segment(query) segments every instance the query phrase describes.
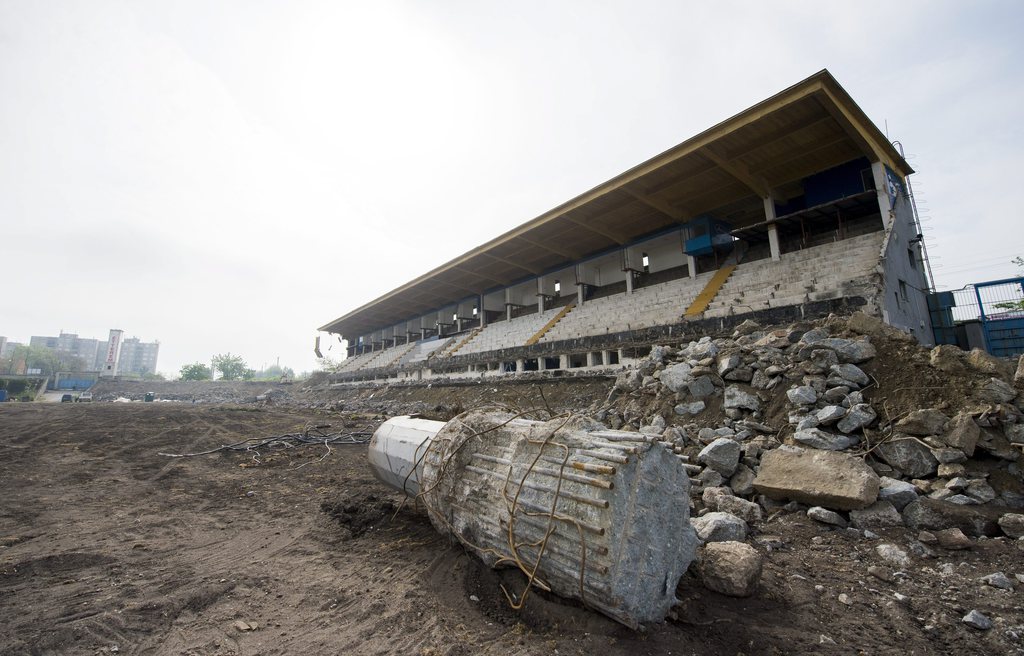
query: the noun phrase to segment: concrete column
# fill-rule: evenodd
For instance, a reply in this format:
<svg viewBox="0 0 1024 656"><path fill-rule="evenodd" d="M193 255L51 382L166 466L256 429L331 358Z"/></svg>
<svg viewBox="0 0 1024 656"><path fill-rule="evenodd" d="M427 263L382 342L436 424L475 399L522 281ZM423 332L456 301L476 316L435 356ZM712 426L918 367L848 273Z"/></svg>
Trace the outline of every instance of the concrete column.
<svg viewBox="0 0 1024 656"><path fill-rule="evenodd" d="M569 355L560 355L559 358L559 368L565 370L569 368Z"/></svg>
<svg viewBox="0 0 1024 656"><path fill-rule="evenodd" d="M876 193L884 228L887 230L891 228L894 214L891 206L888 191L888 182L884 164L879 161L871 163L871 170L876 189Z"/></svg>
<svg viewBox="0 0 1024 656"><path fill-rule="evenodd" d="M770 223L768 230L768 236L772 261L779 261L781 256L778 231L777 226L772 223L776 218L774 199L771 195L764 199L764 204L765 220Z"/></svg>
<svg viewBox="0 0 1024 656"><path fill-rule="evenodd" d="M544 287L544 283L543 276L539 276L537 279L538 304L538 312L545 312Z"/></svg>
<svg viewBox="0 0 1024 656"><path fill-rule="evenodd" d="M611 358L610 357L611 351L606 350L602 352L602 362L604 366L609 366Z"/></svg>
<svg viewBox="0 0 1024 656"><path fill-rule="evenodd" d="M587 352L587 366L590 367L596 366L597 362L596 363L595 353L591 352Z"/></svg>
<svg viewBox="0 0 1024 656"><path fill-rule="evenodd" d="M478 308L479 327L482 328L486 327L486 315L484 294L479 295Z"/></svg>
<svg viewBox="0 0 1024 656"><path fill-rule="evenodd" d="M697 265L696 258L690 255L686 255L689 275L690 278L695 278L697 275Z"/></svg>
<svg viewBox="0 0 1024 656"><path fill-rule="evenodd" d="M575 268L575 273L577 281L577 304L581 306L584 302L583 268L583 265L579 264Z"/></svg>
<svg viewBox="0 0 1024 656"><path fill-rule="evenodd" d="M623 260L626 288L626 293L630 295L633 291L633 277L631 260L629 247L628 248L623 249Z"/></svg>
<svg viewBox="0 0 1024 656"><path fill-rule="evenodd" d="M545 357L539 355L537 359L538 363L538 370L541 371L545 371L546 369L546 362Z"/></svg>
<svg viewBox="0 0 1024 656"><path fill-rule="evenodd" d="M512 318L512 307L511 305L512 301L511 288L506 288L504 291L505 303L506 315L507 315L506 319L510 321Z"/></svg>
<svg viewBox="0 0 1024 656"><path fill-rule="evenodd" d="M516 371L517 373L521 373L525 371L525 359L518 359L515 361Z"/></svg>

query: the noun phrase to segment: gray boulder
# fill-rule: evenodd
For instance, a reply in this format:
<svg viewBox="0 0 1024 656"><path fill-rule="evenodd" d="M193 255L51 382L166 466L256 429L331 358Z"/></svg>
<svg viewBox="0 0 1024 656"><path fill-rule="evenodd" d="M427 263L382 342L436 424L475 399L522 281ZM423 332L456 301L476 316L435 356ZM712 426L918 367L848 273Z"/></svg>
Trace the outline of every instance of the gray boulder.
<svg viewBox="0 0 1024 656"><path fill-rule="evenodd" d="M850 521L853 526L860 529L893 527L904 525L901 515L890 502L881 500L864 509L850 511Z"/></svg>
<svg viewBox="0 0 1024 656"><path fill-rule="evenodd" d="M823 408L816 413L817 422L821 425L830 425L841 419L846 415L847 411L845 408L837 405L830 405Z"/></svg>
<svg viewBox="0 0 1024 656"><path fill-rule="evenodd" d="M620 372L616 377L614 388L621 391L632 391L639 388L642 380L642 375L640 371L635 369Z"/></svg>
<svg viewBox="0 0 1024 656"><path fill-rule="evenodd" d="M818 395L815 389L810 386L805 385L793 388L787 391L787 396L790 402L799 405L806 406L814 404L817 401Z"/></svg>
<svg viewBox="0 0 1024 656"><path fill-rule="evenodd" d="M760 401L755 395L745 391L737 386L730 386L725 389L723 406L727 409L744 409L752 411L756 411L760 409Z"/></svg>
<svg viewBox="0 0 1024 656"><path fill-rule="evenodd" d="M1006 513L998 519L999 526L1006 535L1014 539L1024 536L1024 514L1012 513Z"/></svg>
<svg viewBox="0 0 1024 656"><path fill-rule="evenodd" d="M895 435L894 437L876 447L876 453L886 463L912 478L924 478L935 473L938 462L927 446L912 438Z"/></svg>
<svg viewBox="0 0 1024 656"><path fill-rule="evenodd" d="M681 363L664 368L661 373L660 380L662 385L666 387L673 392L678 392L689 384L692 379L691 373L692 368L689 364Z"/></svg>
<svg viewBox="0 0 1024 656"><path fill-rule="evenodd" d="M955 416L948 424L945 431L941 436L941 440L948 445L961 451L968 457L973 456L981 431L971 414L961 413Z"/></svg>
<svg viewBox="0 0 1024 656"><path fill-rule="evenodd" d="M842 379L853 382L860 386L866 386L870 381L870 377L854 364L845 363L836 365L830 366L830 372L834 375Z"/></svg>
<svg viewBox="0 0 1024 656"><path fill-rule="evenodd" d="M918 496L917 488L913 484L896 479L883 476L880 480L879 500L891 503L897 510L901 511L909 504L917 500Z"/></svg>
<svg viewBox="0 0 1024 656"><path fill-rule="evenodd" d="M1018 361L1017 368L1013 379L1015 384L1019 387L1024 387L1024 355L1022 355Z"/></svg>
<svg viewBox="0 0 1024 656"><path fill-rule="evenodd" d="M992 620L977 610L975 608L962 618L962 622L975 629L980 630L988 630L992 628L993 624Z"/></svg>
<svg viewBox="0 0 1024 656"><path fill-rule="evenodd" d="M745 521L727 512L712 512L690 521L700 539L705 543L714 542L736 541L741 542L746 539L748 527Z"/></svg>
<svg viewBox="0 0 1024 656"><path fill-rule="evenodd" d="M879 477L861 458L832 451L783 446L769 451L762 456L760 467L753 485L758 492L776 500L792 500L811 505L819 505L830 509L849 510L867 507L877 500L879 489Z"/></svg>
<svg viewBox="0 0 1024 656"><path fill-rule="evenodd" d="M847 526L846 520L838 513L819 506L813 506L806 511L809 518L821 523L837 526L843 528Z"/></svg>
<svg viewBox="0 0 1024 656"><path fill-rule="evenodd" d="M850 408L846 415L838 422L837 426L843 433L850 433L868 426L872 424L876 419L877 415L873 408L868 403L857 403Z"/></svg>
<svg viewBox="0 0 1024 656"><path fill-rule="evenodd" d="M728 354L720 355L717 362L717 370L719 375L724 377L727 374L743 364L743 359L739 353L730 353Z"/></svg>
<svg viewBox="0 0 1024 656"><path fill-rule="evenodd" d="M907 435L924 436L936 435L942 433L950 418L934 408L915 410L896 423L896 429Z"/></svg>
<svg viewBox="0 0 1024 656"><path fill-rule="evenodd" d="M991 378L982 385L977 394L980 400L995 403L1008 403L1012 401L1016 398L1017 394L1016 390L1007 383L997 378Z"/></svg>
<svg viewBox="0 0 1024 656"><path fill-rule="evenodd" d="M716 510L729 513L741 518L749 524L760 522L763 517L761 507L757 504L740 498L735 496L725 495L717 497L716 504Z"/></svg>
<svg viewBox="0 0 1024 656"><path fill-rule="evenodd" d="M858 443L860 439L844 435L839 435L826 432L816 428L807 428L796 432L792 438L801 444L812 448L833 451L842 451Z"/></svg>
<svg viewBox="0 0 1024 656"><path fill-rule="evenodd" d="M956 528L971 536L987 536L992 537L1002 534L998 522L1001 514L998 510L982 506L961 506L937 500L922 497L905 507L902 514L905 526L912 529L933 531Z"/></svg>
<svg viewBox="0 0 1024 656"><path fill-rule="evenodd" d="M716 388L711 377L706 375L702 375L690 381L686 386L689 393L694 399L703 399L714 394Z"/></svg>
<svg viewBox="0 0 1024 656"><path fill-rule="evenodd" d="M681 404L677 404L674 408L674 413L681 416L692 415L696 415L703 411L706 406L705 402L701 400L697 400L689 403Z"/></svg>
<svg viewBox="0 0 1024 656"><path fill-rule="evenodd" d="M729 438L723 437L715 440L705 447L698 455L698 462L707 466L718 472L724 477L731 477L735 471L739 462L741 451L739 443Z"/></svg>
<svg viewBox="0 0 1024 656"><path fill-rule="evenodd" d="M755 477L753 470L743 464L739 464L734 474L730 479L728 484L735 494L743 496L753 494L753 481Z"/></svg>
<svg viewBox="0 0 1024 656"><path fill-rule="evenodd" d="M814 342L815 348L827 348L836 352L840 362L858 364L871 359L876 356L876 349L867 338L856 340L852 340L840 338L828 338Z"/></svg>
<svg viewBox="0 0 1024 656"><path fill-rule="evenodd" d="M714 542L706 545L701 556L699 568L702 582L706 588L728 596L739 597L749 597L755 592L763 570L763 557L753 547L741 542L733 541L731 542Z"/></svg>

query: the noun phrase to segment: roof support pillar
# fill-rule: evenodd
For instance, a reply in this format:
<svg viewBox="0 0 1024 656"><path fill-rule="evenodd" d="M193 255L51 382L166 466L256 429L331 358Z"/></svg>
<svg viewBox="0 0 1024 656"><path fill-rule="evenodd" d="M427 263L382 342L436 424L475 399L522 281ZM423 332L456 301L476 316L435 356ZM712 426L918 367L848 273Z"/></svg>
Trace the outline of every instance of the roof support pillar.
<svg viewBox="0 0 1024 656"><path fill-rule="evenodd" d="M506 316L506 320L511 321L512 317L512 291L510 287L506 287L504 291L505 303Z"/></svg>
<svg viewBox="0 0 1024 656"><path fill-rule="evenodd" d="M687 260L687 266L690 279L696 278L697 274L697 261L695 257L691 255L687 254L686 256Z"/></svg>
<svg viewBox="0 0 1024 656"><path fill-rule="evenodd" d="M479 325L481 329L487 326L484 294L480 294L478 303Z"/></svg>
<svg viewBox="0 0 1024 656"><path fill-rule="evenodd" d="M544 280L544 276L537 276L537 288L538 308L538 312L545 312L545 297Z"/></svg>
<svg viewBox="0 0 1024 656"><path fill-rule="evenodd" d="M780 261L781 255L778 228L774 223L776 216L774 200L773 196L769 195L764 198L764 205L765 219L768 224L768 238L771 256L772 261Z"/></svg>

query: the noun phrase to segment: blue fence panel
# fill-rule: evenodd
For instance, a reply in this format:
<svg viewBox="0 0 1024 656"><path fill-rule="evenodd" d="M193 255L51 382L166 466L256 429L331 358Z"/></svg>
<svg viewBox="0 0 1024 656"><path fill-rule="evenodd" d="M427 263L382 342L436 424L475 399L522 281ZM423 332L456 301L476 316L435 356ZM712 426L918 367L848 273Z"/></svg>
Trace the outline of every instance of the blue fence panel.
<svg viewBox="0 0 1024 656"><path fill-rule="evenodd" d="M965 349L975 346L984 347L989 353L1001 357L1014 357L1024 354L1024 278L1010 278L969 285L962 289L932 294L929 298L929 306L936 343L957 345ZM977 339L970 338L972 327Z"/></svg>

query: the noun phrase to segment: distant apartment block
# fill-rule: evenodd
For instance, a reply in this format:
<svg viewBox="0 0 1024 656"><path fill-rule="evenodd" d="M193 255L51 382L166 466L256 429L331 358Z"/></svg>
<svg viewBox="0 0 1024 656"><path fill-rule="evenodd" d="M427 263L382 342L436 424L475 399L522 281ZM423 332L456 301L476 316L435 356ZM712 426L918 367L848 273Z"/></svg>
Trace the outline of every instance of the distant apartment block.
<svg viewBox="0 0 1024 656"><path fill-rule="evenodd" d="M30 347L45 348L75 356L81 359L83 371L100 371L104 376L123 375L139 375L155 373L159 349L159 342L145 343L137 337L121 339L123 331L112 329L107 340L83 338L73 333L60 332L58 336L31 336L29 343ZM19 344L0 337L0 356L5 355Z"/></svg>
<svg viewBox="0 0 1024 656"><path fill-rule="evenodd" d="M147 343L141 342L139 338L133 337L122 340L118 365L118 373L122 375L129 374L151 374L156 372L156 368L159 349L159 342Z"/></svg>

